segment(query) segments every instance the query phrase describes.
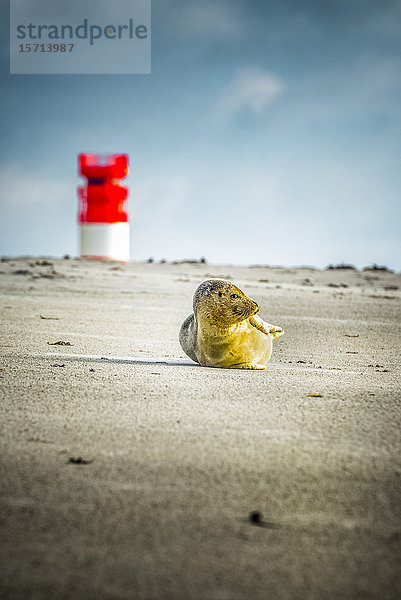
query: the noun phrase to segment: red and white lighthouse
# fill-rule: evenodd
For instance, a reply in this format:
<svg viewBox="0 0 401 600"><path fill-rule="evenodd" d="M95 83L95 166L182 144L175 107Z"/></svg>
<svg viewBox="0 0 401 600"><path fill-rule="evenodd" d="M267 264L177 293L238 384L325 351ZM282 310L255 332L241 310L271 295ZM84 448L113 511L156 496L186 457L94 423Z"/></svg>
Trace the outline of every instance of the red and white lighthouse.
<svg viewBox="0 0 401 600"><path fill-rule="evenodd" d="M106 155L98 155L81 153L78 158L79 162L79 174L87 179L87 185L78 187L79 207L78 217L80 233L80 255L86 257L123 261L128 261L130 252L130 231L127 210L128 187L120 185L119 181L127 176L129 171L127 154Z"/></svg>

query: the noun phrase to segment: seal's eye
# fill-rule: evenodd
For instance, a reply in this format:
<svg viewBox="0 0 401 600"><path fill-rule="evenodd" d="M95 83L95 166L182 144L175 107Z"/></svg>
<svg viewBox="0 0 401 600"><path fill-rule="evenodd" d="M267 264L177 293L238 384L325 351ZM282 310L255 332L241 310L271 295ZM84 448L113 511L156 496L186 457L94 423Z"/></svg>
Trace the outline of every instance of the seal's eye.
<svg viewBox="0 0 401 600"><path fill-rule="evenodd" d="M231 296L229 296L233 299L235 299L239 298L239 295L237 294L231 294Z"/></svg>

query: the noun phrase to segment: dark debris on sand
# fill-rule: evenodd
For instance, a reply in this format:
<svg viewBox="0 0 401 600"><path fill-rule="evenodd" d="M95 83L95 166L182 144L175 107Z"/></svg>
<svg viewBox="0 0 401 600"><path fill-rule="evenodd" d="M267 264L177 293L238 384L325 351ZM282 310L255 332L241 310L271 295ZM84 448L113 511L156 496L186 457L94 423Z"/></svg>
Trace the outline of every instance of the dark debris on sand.
<svg viewBox="0 0 401 600"><path fill-rule="evenodd" d="M84 458L80 456L78 457L70 457L68 461L69 464L88 465L94 462L93 459L84 459Z"/></svg>

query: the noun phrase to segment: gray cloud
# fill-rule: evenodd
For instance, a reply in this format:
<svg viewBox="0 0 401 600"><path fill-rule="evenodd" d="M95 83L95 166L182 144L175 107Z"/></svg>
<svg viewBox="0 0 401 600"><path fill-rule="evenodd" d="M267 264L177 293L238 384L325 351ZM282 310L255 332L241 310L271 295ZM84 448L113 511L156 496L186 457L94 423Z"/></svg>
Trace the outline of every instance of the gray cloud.
<svg viewBox="0 0 401 600"><path fill-rule="evenodd" d="M239 71L232 80L221 93L215 105L212 110L212 116L214 120L226 122L238 112L244 109L256 114L260 114L280 96L284 89L284 84L277 76L258 68L246 68Z"/></svg>

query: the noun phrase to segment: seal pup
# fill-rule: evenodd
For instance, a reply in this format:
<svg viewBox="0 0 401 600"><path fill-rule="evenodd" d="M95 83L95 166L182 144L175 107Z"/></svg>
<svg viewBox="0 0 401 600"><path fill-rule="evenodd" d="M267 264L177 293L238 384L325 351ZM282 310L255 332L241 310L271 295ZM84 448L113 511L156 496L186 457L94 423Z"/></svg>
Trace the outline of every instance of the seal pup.
<svg viewBox="0 0 401 600"><path fill-rule="evenodd" d="M210 279L202 282L196 290L193 299L193 313L187 317L180 329L179 338L182 349L193 360L203 366L226 368L251 369L265 369L265 364L271 356L273 341L284 333L283 329L265 322L258 316L259 306L240 289L231 282L220 279Z"/></svg>

